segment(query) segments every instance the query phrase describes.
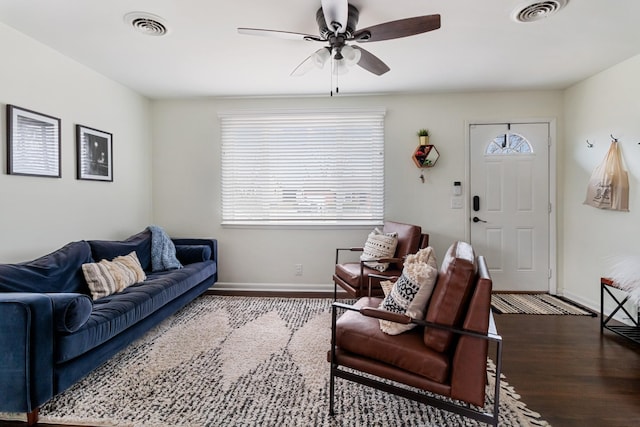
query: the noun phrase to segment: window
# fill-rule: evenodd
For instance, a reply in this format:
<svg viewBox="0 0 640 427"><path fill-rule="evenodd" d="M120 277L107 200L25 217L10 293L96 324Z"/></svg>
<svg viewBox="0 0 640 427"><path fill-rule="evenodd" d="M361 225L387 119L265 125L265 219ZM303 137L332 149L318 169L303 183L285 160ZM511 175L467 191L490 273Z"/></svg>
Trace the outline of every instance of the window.
<svg viewBox="0 0 640 427"><path fill-rule="evenodd" d="M335 224L380 224L383 219L384 187L384 110L365 110L297 111L253 113L245 112L220 114L222 149L222 223L226 225L312 225Z"/></svg>
<svg viewBox="0 0 640 427"><path fill-rule="evenodd" d="M522 154L530 154L534 152L531 145L525 137L515 133L500 134L492 141L489 144L486 149L485 154L490 155L499 155L519 153Z"/></svg>

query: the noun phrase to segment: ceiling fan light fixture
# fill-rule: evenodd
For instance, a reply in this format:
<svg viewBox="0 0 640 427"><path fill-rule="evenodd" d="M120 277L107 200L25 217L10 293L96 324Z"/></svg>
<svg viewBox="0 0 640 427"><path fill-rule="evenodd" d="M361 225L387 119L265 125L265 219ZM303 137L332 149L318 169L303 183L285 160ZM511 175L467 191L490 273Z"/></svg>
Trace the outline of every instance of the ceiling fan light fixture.
<svg viewBox="0 0 640 427"><path fill-rule="evenodd" d="M332 62L332 74L335 75L343 75L348 73L349 72L349 68L345 60L335 60L335 58Z"/></svg>
<svg viewBox="0 0 640 427"><path fill-rule="evenodd" d="M342 55L347 66L351 66L356 65L359 61L361 57L361 51L352 47L346 44L341 51Z"/></svg>
<svg viewBox="0 0 640 427"><path fill-rule="evenodd" d="M329 59L331 55L330 50L326 48L324 48L317 50L312 56L313 60L313 64L318 68L322 69L327 61Z"/></svg>
<svg viewBox="0 0 640 427"><path fill-rule="evenodd" d="M516 8L512 14L512 18L517 22L523 23L527 23L539 21L549 17L557 12L566 6L569 0L547 0L541 1L529 2Z"/></svg>

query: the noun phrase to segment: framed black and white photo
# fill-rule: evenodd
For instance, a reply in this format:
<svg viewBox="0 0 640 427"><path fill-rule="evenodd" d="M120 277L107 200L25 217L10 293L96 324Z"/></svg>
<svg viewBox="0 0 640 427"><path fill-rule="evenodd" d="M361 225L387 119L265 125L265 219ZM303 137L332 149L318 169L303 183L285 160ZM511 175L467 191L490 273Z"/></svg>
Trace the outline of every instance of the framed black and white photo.
<svg viewBox="0 0 640 427"><path fill-rule="evenodd" d="M57 118L25 109L12 105L7 105L7 173L17 175L39 176L61 178L61 120Z"/></svg>
<svg viewBox="0 0 640 427"><path fill-rule="evenodd" d="M113 181L112 133L110 133L80 125L76 125L77 175L77 179L86 180L109 181Z"/></svg>

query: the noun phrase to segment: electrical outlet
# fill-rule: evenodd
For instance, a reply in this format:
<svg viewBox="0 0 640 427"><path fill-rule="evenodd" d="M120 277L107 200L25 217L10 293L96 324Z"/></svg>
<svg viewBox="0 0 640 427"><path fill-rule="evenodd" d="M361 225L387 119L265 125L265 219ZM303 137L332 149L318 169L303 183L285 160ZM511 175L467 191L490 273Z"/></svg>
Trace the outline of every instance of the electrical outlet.
<svg viewBox="0 0 640 427"><path fill-rule="evenodd" d="M303 265L301 264L295 264L294 269L295 267L295 276L302 276L303 274Z"/></svg>

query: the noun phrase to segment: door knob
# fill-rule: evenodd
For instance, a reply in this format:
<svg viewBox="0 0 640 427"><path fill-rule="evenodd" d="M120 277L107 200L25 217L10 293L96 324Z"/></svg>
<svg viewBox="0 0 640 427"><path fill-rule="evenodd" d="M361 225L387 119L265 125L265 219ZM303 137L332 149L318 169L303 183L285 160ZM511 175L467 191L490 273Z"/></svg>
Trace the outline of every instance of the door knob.
<svg viewBox="0 0 640 427"><path fill-rule="evenodd" d="M481 222L485 223L488 221L482 220L479 218L475 216L472 219L472 220L474 223Z"/></svg>

